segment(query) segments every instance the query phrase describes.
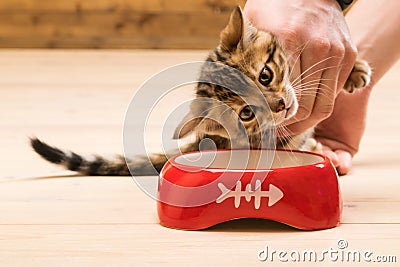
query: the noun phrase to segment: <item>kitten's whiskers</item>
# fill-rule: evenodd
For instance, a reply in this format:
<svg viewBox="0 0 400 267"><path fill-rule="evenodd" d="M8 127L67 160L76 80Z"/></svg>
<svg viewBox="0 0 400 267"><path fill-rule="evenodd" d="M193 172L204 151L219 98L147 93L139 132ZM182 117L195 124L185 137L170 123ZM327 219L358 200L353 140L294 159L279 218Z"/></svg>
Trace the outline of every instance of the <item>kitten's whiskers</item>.
<svg viewBox="0 0 400 267"><path fill-rule="evenodd" d="M288 59L292 57L296 52L297 54L297 50L300 50L299 53L296 58L289 73L289 77L291 77L291 74L292 76L294 70L294 66L296 65L299 60L301 55L306 47L310 42L310 40L306 42L303 46L301 44L298 49L296 49L289 57L288 55Z"/></svg>

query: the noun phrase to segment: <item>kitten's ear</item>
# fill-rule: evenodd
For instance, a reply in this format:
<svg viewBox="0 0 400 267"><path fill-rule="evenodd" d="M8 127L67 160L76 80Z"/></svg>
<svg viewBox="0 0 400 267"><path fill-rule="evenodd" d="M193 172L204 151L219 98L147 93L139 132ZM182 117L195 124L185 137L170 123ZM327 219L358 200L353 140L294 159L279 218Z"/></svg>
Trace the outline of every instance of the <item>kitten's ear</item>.
<svg viewBox="0 0 400 267"><path fill-rule="evenodd" d="M243 15L240 7L238 5L233 11L230 16L230 19L227 26L223 29L220 35L220 45L222 49L227 51L231 51L236 49L242 37L243 33Z"/></svg>
<svg viewBox="0 0 400 267"><path fill-rule="evenodd" d="M189 112L182 120L176 128L174 134L173 138L176 139L182 138L186 136L195 132L197 127L201 124L202 120L207 116L207 112L208 108L212 105L212 99L204 98L195 98L190 104L190 108Z"/></svg>
<svg viewBox="0 0 400 267"><path fill-rule="evenodd" d="M257 30L252 26L244 16L241 9L238 5L231 14L230 19L227 26L223 29L220 35L220 46L223 50L228 51L233 51L239 47L245 49L248 45L253 39Z"/></svg>
<svg viewBox="0 0 400 267"><path fill-rule="evenodd" d="M216 121L219 119L217 115L208 114L209 110L213 110L212 106L215 104L215 100L208 98L197 98L192 101L190 107L190 111L183 119L179 124L175 130L173 137L174 139L178 139L183 138L193 133L200 133L204 134L224 136L228 136L227 133L221 124Z"/></svg>
<svg viewBox="0 0 400 267"><path fill-rule="evenodd" d="M192 116L192 114L190 113L185 116L185 117L177 127L175 130L173 137L173 139L178 139L183 138L190 134L194 132L194 130L201 122L203 118L198 117L196 118L191 118Z"/></svg>
<svg viewBox="0 0 400 267"><path fill-rule="evenodd" d="M199 118L194 118L187 120L184 119L181 123L175 130L174 134L173 139L178 139L186 137L186 136L195 132L205 134L214 135L218 135L224 137L229 137L225 129L219 123L212 119L208 118L204 118L198 117Z"/></svg>
<svg viewBox="0 0 400 267"><path fill-rule="evenodd" d="M210 103L211 99L201 98L197 98L192 101L190 105L190 110L188 113L182 120L176 128L173 137L173 139L179 139L184 137L194 132L197 127L201 122L206 115L204 111L207 110L207 106L211 104Z"/></svg>

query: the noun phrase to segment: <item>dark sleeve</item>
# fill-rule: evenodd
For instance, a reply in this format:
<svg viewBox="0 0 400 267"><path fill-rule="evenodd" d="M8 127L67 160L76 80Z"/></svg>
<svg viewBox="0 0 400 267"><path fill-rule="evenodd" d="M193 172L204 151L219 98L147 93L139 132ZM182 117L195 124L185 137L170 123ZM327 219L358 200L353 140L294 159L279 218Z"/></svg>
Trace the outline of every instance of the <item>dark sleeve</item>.
<svg viewBox="0 0 400 267"><path fill-rule="evenodd" d="M349 6L352 4L353 0L337 0L337 1L340 6L342 10L344 10Z"/></svg>

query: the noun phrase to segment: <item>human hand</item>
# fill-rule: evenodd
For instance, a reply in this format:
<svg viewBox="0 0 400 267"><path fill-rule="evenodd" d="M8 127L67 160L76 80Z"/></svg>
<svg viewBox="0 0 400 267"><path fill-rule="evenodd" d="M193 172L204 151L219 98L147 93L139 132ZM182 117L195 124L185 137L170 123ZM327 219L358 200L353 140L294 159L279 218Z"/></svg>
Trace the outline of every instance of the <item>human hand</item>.
<svg viewBox="0 0 400 267"><path fill-rule="evenodd" d="M315 129L315 137L323 146L323 151L325 155L329 157L337 169L339 174L342 175L346 174L350 171L352 164L352 158L359 148L360 141L365 130L367 108L371 90L371 86L357 90L351 94L343 91L338 95L332 115L327 119L321 122Z"/></svg>
<svg viewBox="0 0 400 267"><path fill-rule="evenodd" d="M286 122L287 129L293 134L297 134L315 125L330 116L333 110L336 96L339 92L338 88L342 88L354 64L357 54L356 49L351 40L349 31L339 6L335 0L248 0L244 8L244 13L254 26L259 29L271 32L278 37L289 58L289 62L292 68L292 80L299 102L299 109L296 115Z"/></svg>

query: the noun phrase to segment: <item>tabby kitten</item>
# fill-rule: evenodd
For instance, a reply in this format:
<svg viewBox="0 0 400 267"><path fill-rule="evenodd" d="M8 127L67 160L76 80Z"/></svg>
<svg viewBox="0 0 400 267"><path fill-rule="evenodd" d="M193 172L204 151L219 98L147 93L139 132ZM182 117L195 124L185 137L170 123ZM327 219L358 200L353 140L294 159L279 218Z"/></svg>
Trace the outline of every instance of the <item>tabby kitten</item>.
<svg viewBox="0 0 400 267"><path fill-rule="evenodd" d="M242 92L238 93L219 85L201 82L196 85L196 99L192 102L190 111L175 131L175 138L183 138L189 135L195 135L195 141L180 148L179 152L171 152L172 155L156 154L146 157L125 160L123 156L114 160L108 160L98 156L93 160L88 160L72 152L64 152L59 149L48 145L35 138L31 139L32 148L45 159L53 163L61 165L65 168L86 175L142 175L154 175L158 174L169 156L180 153L199 150L199 143L206 138L212 139L218 149L225 149L241 147L243 141L248 142L251 148L260 148L263 139L269 128L274 126L278 127L286 120L294 116L297 111L298 107L295 91L289 79L289 69L287 58L278 41L272 34L258 30L249 23L243 15L239 6L232 13L228 24L220 35L220 43L209 55L206 61L215 63L233 68L254 83L272 112L265 112L265 107L252 105L240 94L246 95L246 88L242 88ZM318 145L312 138L312 128L296 136L277 137L276 144L277 148L311 150L318 150ZM369 84L371 71L367 63L361 61L357 61L344 89L349 92ZM244 80L239 76L233 77L223 71L219 73L217 69L210 68L205 63L200 76L216 74L222 80ZM228 124L230 129L229 133L221 124ZM228 106L231 111L227 113L224 107Z"/></svg>

